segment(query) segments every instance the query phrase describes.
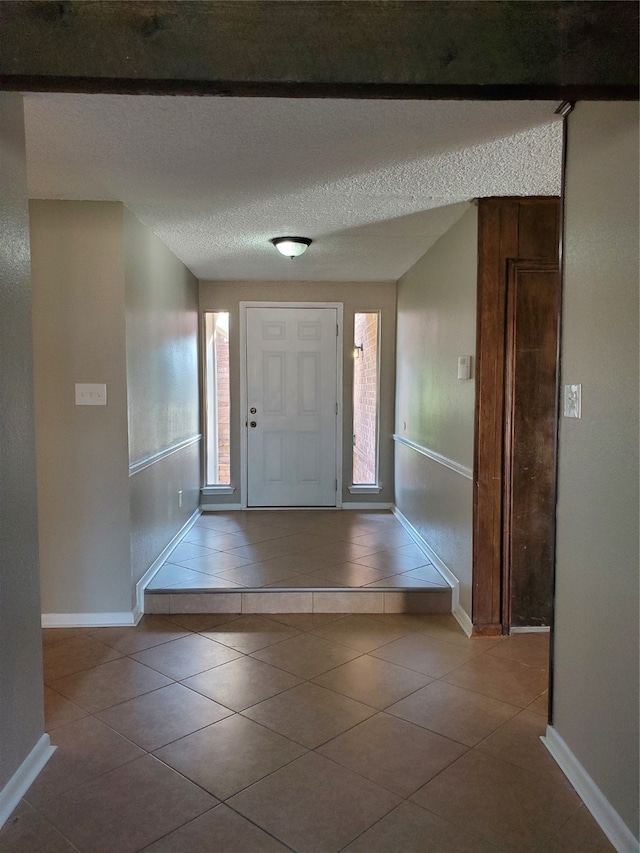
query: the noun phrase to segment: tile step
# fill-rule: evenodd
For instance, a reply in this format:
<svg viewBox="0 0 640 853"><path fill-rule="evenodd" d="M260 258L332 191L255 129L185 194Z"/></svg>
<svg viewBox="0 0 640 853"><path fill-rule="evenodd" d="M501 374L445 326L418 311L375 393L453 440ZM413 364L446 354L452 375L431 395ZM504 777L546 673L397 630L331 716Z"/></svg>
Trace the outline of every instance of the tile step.
<svg viewBox="0 0 640 853"><path fill-rule="evenodd" d="M145 593L145 613L166 614L191 613L432 613L451 613L451 589L447 587L421 590L375 590L349 589L313 591L307 590L274 590L266 589L235 591L223 590L199 590L169 589Z"/></svg>

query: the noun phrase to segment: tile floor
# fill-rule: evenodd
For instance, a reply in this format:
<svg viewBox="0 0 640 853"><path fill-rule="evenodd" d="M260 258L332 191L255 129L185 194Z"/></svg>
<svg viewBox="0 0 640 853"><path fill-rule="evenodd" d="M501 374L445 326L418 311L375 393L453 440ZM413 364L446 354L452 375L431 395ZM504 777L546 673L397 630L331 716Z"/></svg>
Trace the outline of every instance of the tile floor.
<svg viewBox="0 0 640 853"><path fill-rule="evenodd" d="M286 589L432 589L446 586L440 574L393 515L387 511L301 511L261 511L204 513L177 546L148 586L149 591L193 589L207 590Z"/></svg>
<svg viewBox="0 0 640 853"><path fill-rule="evenodd" d="M467 639L450 615L345 615L337 614L248 615L198 614L165 616L147 615L136 628L44 629L46 727L58 749L0 833L2 853L136 853L273 853L277 851L375 853L602 853L613 850L539 740L546 724L547 634L518 634L509 638Z"/></svg>
<svg viewBox="0 0 640 853"><path fill-rule="evenodd" d="M158 614L204 612L245 613L410 612L451 613L451 589L427 557L390 511L281 510L277 511L218 512L203 514L177 545L145 589L145 612Z"/></svg>

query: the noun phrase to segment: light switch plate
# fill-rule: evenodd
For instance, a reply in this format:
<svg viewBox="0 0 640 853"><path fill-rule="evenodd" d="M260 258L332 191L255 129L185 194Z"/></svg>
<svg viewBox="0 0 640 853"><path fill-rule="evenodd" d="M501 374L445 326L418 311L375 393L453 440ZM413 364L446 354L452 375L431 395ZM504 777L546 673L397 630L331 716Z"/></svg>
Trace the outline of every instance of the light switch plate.
<svg viewBox="0 0 640 853"><path fill-rule="evenodd" d="M564 398L563 415L567 418L581 418L581 384L568 384L564 386Z"/></svg>
<svg viewBox="0 0 640 853"><path fill-rule="evenodd" d="M457 372L457 376L458 380L469 380L471 377L471 356L462 356L458 357Z"/></svg>
<svg viewBox="0 0 640 853"><path fill-rule="evenodd" d="M98 406L107 404L106 393L106 384L87 384L75 383L75 405L85 405Z"/></svg>

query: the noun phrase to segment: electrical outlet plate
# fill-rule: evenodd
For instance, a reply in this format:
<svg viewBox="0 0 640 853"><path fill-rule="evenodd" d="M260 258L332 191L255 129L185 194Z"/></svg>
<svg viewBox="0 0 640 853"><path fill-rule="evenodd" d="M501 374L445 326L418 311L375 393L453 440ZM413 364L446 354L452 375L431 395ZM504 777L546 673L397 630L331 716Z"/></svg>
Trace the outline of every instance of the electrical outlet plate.
<svg viewBox="0 0 640 853"><path fill-rule="evenodd" d="M84 383L75 383L75 404L80 405L101 406L107 404L106 393L106 384L95 383L91 384Z"/></svg>
<svg viewBox="0 0 640 853"><path fill-rule="evenodd" d="M563 415L567 418L581 418L581 384L566 384L564 387L564 396Z"/></svg>

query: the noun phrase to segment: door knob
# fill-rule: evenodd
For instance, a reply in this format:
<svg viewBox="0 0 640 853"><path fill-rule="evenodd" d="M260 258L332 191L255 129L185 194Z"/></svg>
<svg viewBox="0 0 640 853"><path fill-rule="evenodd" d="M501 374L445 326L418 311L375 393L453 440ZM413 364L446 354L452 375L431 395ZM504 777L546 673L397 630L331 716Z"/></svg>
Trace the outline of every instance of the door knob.
<svg viewBox="0 0 640 853"><path fill-rule="evenodd" d="M250 423L250 427L253 428L255 428L257 426L257 422L255 421L251 421Z"/></svg>

